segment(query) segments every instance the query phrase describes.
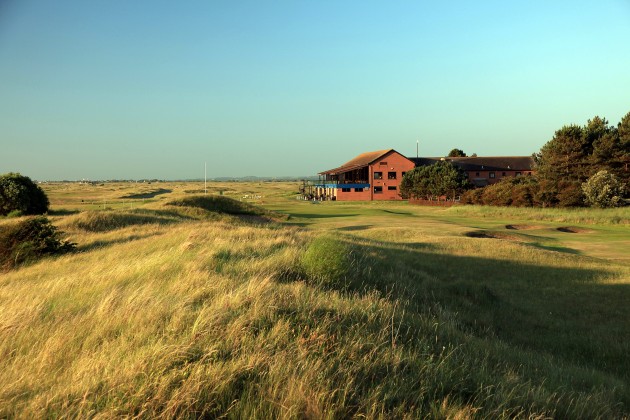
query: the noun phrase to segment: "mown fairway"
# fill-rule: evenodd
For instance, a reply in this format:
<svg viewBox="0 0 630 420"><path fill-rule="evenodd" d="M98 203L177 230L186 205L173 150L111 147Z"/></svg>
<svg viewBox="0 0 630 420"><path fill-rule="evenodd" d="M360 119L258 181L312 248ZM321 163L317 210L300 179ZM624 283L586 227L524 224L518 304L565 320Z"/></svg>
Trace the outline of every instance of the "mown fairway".
<svg viewBox="0 0 630 420"><path fill-rule="evenodd" d="M630 416L630 210L557 210L456 207L450 209L417 207L401 203L312 203L295 200L296 183L210 183L208 192L260 206L261 210L245 206L224 210L204 199L182 200L203 193L203 183L118 184L99 185L53 184L44 186L53 203L51 219L79 245L79 252L0 274L0 417L119 416L200 416L316 418L366 417L566 417L605 418Z"/></svg>

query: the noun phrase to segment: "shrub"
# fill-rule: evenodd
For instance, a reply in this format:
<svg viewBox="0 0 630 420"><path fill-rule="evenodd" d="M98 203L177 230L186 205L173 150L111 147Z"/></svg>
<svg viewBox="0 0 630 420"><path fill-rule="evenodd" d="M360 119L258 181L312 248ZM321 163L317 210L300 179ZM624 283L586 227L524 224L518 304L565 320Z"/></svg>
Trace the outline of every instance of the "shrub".
<svg viewBox="0 0 630 420"><path fill-rule="evenodd" d="M603 208L615 207L623 205L623 185L614 175L605 170L598 172L582 184L582 190L584 194L586 203L592 206Z"/></svg>
<svg viewBox="0 0 630 420"><path fill-rule="evenodd" d="M462 196L461 201L464 204L473 204L480 205L484 203L482 198L484 190L483 188L477 188L470 190L466 191Z"/></svg>
<svg viewBox="0 0 630 420"><path fill-rule="evenodd" d="M532 177L516 177L512 178L506 178L497 183L481 188L468 191L463 195L462 200L463 204L478 204L500 206L530 207L538 204L537 197L539 186L537 180Z"/></svg>
<svg viewBox="0 0 630 420"><path fill-rule="evenodd" d="M485 186L482 197L483 203L487 205L502 206L509 206L512 202L512 185L510 181L506 180L486 187Z"/></svg>
<svg viewBox="0 0 630 420"><path fill-rule="evenodd" d="M348 284L347 277L349 265L349 251L347 246L339 240L329 236L321 236L316 238L311 242L301 258L301 267L304 272L311 281L318 285L332 287L338 287L345 288Z"/></svg>
<svg viewBox="0 0 630 420"><path fill-rule="evenodd" d="M558 184L558 190L557 199L559 207L584 207L585 198L581 188L581 183L578 181L563 181Z"/></svg>
<svg viewBox="0 0 630 420"><path fill-rule="evenodd" d="M44 191L29 178L18 173L8 173L0 176L0 215L5 216L16 211L18 211L25 215L32 215L43 214L48 211L49 203L48 199Z"/></svg>
<svg viewBox="0 0 630 420"><path fill-rule="evenodd" d="M0 267L6 270L25 263L30 263L44 256L49 255L62 254L74 250L76 246L76 244L60 239L62 234L46 217L31 217L22 220L17 223L2 227L0 230Z"/></svg>

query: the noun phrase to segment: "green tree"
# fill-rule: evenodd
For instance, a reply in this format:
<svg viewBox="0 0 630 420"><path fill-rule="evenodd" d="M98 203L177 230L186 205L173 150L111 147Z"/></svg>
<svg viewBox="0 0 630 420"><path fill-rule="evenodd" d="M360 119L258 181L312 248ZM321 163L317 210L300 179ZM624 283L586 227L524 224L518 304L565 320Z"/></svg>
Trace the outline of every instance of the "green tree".
<svg viewBox="0 0 630 420"><path fill-rule="evenodd" d="M575 125L565 126L555 132L554 137L542 147L536 158L537 167L536 167L539 178L557 183L563 180L576 180L581 182L588 178L588 170L584 170L589 164L588 156L593 148L586 143L586 139L582 127Z"/></svg>
<svg viewBox="0 0 630 420"><path fill-rule="evenodd" d="M616 207L623 204L623 187L620 181L612 174L605 170L602 170L597 173L588 179L588 181L581 185L587 204L601 208Z"/></svg>
<svg viewBox="0 0 630 420"><path fill-rule="evenodd" d="M471 187L468 181L466 173L448 161L439 161L431 165L420 167L406 173L402 180L400 189L403 198L424 198L428 199L441 196L454 197L462 193L466 190Z"/></svg>
<svg viewBox="0 0 630 420"><path fill-rule="evenodd" d="M467 157L466 153L463 152L463 150L455 148L449 152L448 157Z"/></svg>
<svg viewBox="0 0 630 420"><path fill-rule="evenodd" d="M17 211L25 215L45 214L48 210L49 202L45 192L29 178L18 173L8 173L0 176L0 215L4 216L12 212Z"/></svg>
<svg viewBox="0 0 630 420"><path fill-rule="evenodd" d="M629 150L630 146L630 112L622 120L617 128L610 126L608 121L604 118L597 116L589 120L585 126L570 125L556 131L553 138L542 147L539 153L535 155L537 176L540 181L540 188L537 195L543 205L576 206L584 205L584 197L581 185L599 170L607 170L617 176L624 185L628 183L630 174L627 169L630 158Z"/></svg>
<svg viewBox="0 0 630 420"><path fill-rule="evenodd" d="M615 174L626 187L625 196L627 197L630 193L630 173L630 112L628 112L621 120L617 127L618 145L615 160L615 168L612 168Z"/></svg>

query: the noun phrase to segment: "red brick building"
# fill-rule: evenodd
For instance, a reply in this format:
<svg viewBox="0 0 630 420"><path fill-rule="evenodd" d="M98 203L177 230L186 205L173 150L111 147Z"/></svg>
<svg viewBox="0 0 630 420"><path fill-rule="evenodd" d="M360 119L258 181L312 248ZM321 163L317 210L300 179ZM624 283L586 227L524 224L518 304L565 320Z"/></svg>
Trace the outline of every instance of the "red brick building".
<svg viewBox="0 0 630 420"><path fill-rule="evenodd" d="M368 200L400 200L399 187L404 174L415 167L415 163L392 149L364 153L347 162L340 167L319 173L324 179L315 185L315 196L320 198L347 201Z"/></svg>
<svg viewBox="0 0 630 420"><path fill-rule="evenodd" d="M483 186L495 183L506 177L528 176L534 173L534 162L532 157L524 156L500 157L456 157L434 158L408 158L392 149L388 149L361 154L337 168L318 173L323 178L313 186L312 194L314 198L320 199L345 201L402 200L399 191L403 175L417 166L423 166L430 165L440 160L448 160L466 172L471 183L477 186Z"/></svg>
<svg viewBox="0 0 630 420"><path fill-rule="evenodd" d="M416 166L425 166L430 165L439 160L445 160L449 161L466 172L471 183L477 187L481 187L495 183L507 177L530 176L535 172L534 167L534 159L530 156L508 156L504 157L456 157L434 158L409 158L414 162Z"/></svg>

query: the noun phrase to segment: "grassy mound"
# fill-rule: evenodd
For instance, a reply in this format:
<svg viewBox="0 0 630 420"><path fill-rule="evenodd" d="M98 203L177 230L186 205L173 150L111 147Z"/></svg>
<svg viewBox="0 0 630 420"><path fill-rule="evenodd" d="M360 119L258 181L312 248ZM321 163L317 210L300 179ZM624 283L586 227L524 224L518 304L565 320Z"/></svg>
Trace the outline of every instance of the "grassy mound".
<svg viewBox="0 0 630 420"><path fill-rule="evenodd" d="M237 216L242 220L259 224L268 222L272 220L280 220L287 217L245 202L222 196L212 195L205 195L201 196L191 196L165 203L168 205L181 207L193 210L192 215L197 216L206 216L215 214L222 215L230 215ZM199 210L206 213L199 214Z"/></svg>
<svg viewBox="0 0 630 420"><path fill-rule="evenodd" d="M161 224L165 224L174 223L183 219L171 214L162 214L158 212L151 212L144 210L136 211L132 210L130 211L85 211L71 217L62 223L64 227L72 228L90 232L104 232L111 231L134 225Z"/></svg>
<svg viewBox="0 0 630 420"><path fill-rule="evenodd" d="M62 234L50 222L46 217L29 217L18 221L15 223L4 223L0 228L0 269L7 270L22 264L34 262L44 256L61 254L69 252L75 248L75 244L69 242L62 239Z"/></svg>

